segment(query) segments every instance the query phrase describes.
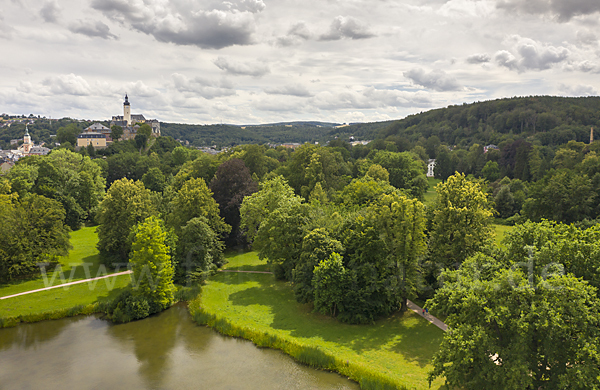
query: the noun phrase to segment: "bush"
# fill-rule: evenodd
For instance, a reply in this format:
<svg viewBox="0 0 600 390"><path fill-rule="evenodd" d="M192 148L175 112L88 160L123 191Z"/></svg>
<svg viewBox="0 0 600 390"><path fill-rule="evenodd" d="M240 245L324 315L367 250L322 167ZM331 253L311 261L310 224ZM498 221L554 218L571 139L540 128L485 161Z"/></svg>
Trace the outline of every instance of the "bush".
<svg viewBox="0 0 600 390"><path fill-rule="evenodd" d="M124 323L139 319L145 318L152 314L160 311L161 309L160 305L153 302L148 302L143 296L135 295L131 289L126 289L108 305L106 313L113 322L118 323Z"/></svg>

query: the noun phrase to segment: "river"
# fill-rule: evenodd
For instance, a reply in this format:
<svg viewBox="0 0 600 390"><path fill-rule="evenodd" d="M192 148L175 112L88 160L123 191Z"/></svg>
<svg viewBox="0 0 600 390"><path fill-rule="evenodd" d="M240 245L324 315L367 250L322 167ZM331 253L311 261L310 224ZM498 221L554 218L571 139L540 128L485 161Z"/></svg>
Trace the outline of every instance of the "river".
<svg viewBox="0 0 600 390"><path fill-rule="evenodd" d="M21 325L14 328L0 329L0 389L237 389L315 389L358 390L357 384L336 374L313 369L298 363L279 351L257 347L248 341L222 336L212 329L194 324L185 306L177 305L163 313L140 321L116 325L95 316L79 317Z"/></svg>

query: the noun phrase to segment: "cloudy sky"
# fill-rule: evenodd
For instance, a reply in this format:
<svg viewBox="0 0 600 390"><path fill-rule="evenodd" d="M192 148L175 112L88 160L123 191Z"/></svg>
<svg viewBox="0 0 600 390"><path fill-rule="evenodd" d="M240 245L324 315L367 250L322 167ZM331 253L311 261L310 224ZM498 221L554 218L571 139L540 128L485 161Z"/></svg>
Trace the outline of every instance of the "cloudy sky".
<svg viewBox="0 0 600 390"><path fill-rule="evenodd" d="M586 96L600 94L600 0L227 0L0 0L0 113L95 119L106 119L122 113L123 95L128 92L133 113L169 122L246 124L296 120L348 122L389 120L437 107L512 96L539 95Z"/></svg>

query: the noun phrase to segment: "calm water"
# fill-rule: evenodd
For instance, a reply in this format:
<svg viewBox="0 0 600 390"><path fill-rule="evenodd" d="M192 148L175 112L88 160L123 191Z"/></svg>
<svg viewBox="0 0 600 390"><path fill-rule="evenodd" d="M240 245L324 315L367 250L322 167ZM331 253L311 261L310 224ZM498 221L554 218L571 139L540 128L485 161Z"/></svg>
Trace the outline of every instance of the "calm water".
<svg viewBox="0 0 600 390"><path fill-rule="evenodd" d="M210 329L194 324L185 307L177 305L157 316L128 324L116 325L94 317L79 317L24 325L0 330L0 389L191 389L358 389L358 385L336 374L315 370L299 364L279 351L258 348L248 341L225 337Z"/></svg>

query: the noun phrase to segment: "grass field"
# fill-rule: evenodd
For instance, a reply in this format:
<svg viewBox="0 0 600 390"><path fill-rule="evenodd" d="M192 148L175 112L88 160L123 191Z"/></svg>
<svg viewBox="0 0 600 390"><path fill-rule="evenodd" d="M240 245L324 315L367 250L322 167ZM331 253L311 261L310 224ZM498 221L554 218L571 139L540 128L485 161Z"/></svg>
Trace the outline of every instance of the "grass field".
<svg viewBox="0 0 600 390"><path fill-rule="evenodd" d="M424 195L424 204L427 205L433 205L433 204L437 198L437 194L434 188L437 184L441 182L441 180L439 179L431 178L427 178L428 180L429 186L426 193Z"/></svg>
<svg viewBox="0 0 600 390"><path fill-rule="evenodd" d="M350 325L341 323L332 318L312 313L312 305L296 303L289 284L275 280L271 274L220 273L210 279L203 289L200 304L202 312L226 320L231 324L254 332L316 348L346 364L364 367L390 379L397 385L410 389L428 389L427 375L430 360L439 347L444 332L412 312L394 315L370 325ZM267 266L259 260L255 252L241 254L231 253L227 256L229 261L226 267L231 270L266 270ZM442 381L433 382L432 389L440 388Z"/></svg>
<svg viewBox="0 0 600 390"><path fill-rule="evenodd" d="M29 294L17 297L0 300L0 317L14 316L32 314L74 307L78 305L85 305L113 297L130 282L129 274L100 280L95 283L86 283ZM65 282L106 275L106 271L101 264L98 252L96 248L97 238L95 227L87 227L71 233L71 243L73 247L68 256L62 257L60 261ZM0 285L0 297L16 294L22 292L48 287L41 277L30 280ZM58 273L51 285L58 285L63 283ZM47 277L49 282L52 278L54 271L48 271ZM87 264L87 272L83 264Z"/></svg>
<svg viewBox="0 0 600 390"><path fill-rule="evenodd" d="M70 233L70 241L73 248L68 255L60 258L61 269L65 282L78 280L91 278L109 273L100 263L99 251L95 248L98 241L96 227L86 227ZM48 287L41 276L37 278L12 282L13 283L0 284L0 297L41 288ZM51 285L62 284L59 273ZM47 276L49 282L52 278L55 270L48 270ZM83 264L87 264L88 271L87 273ZM97 273L100 268L100 274Z"/></svg>
<svg viewBox="0 0 600 390"><path fill-rule="evenodd" d="M501 241L503 238L506 232L510 231L513 227L509 226L494 224L496 244L500 245Z"/></svg>

